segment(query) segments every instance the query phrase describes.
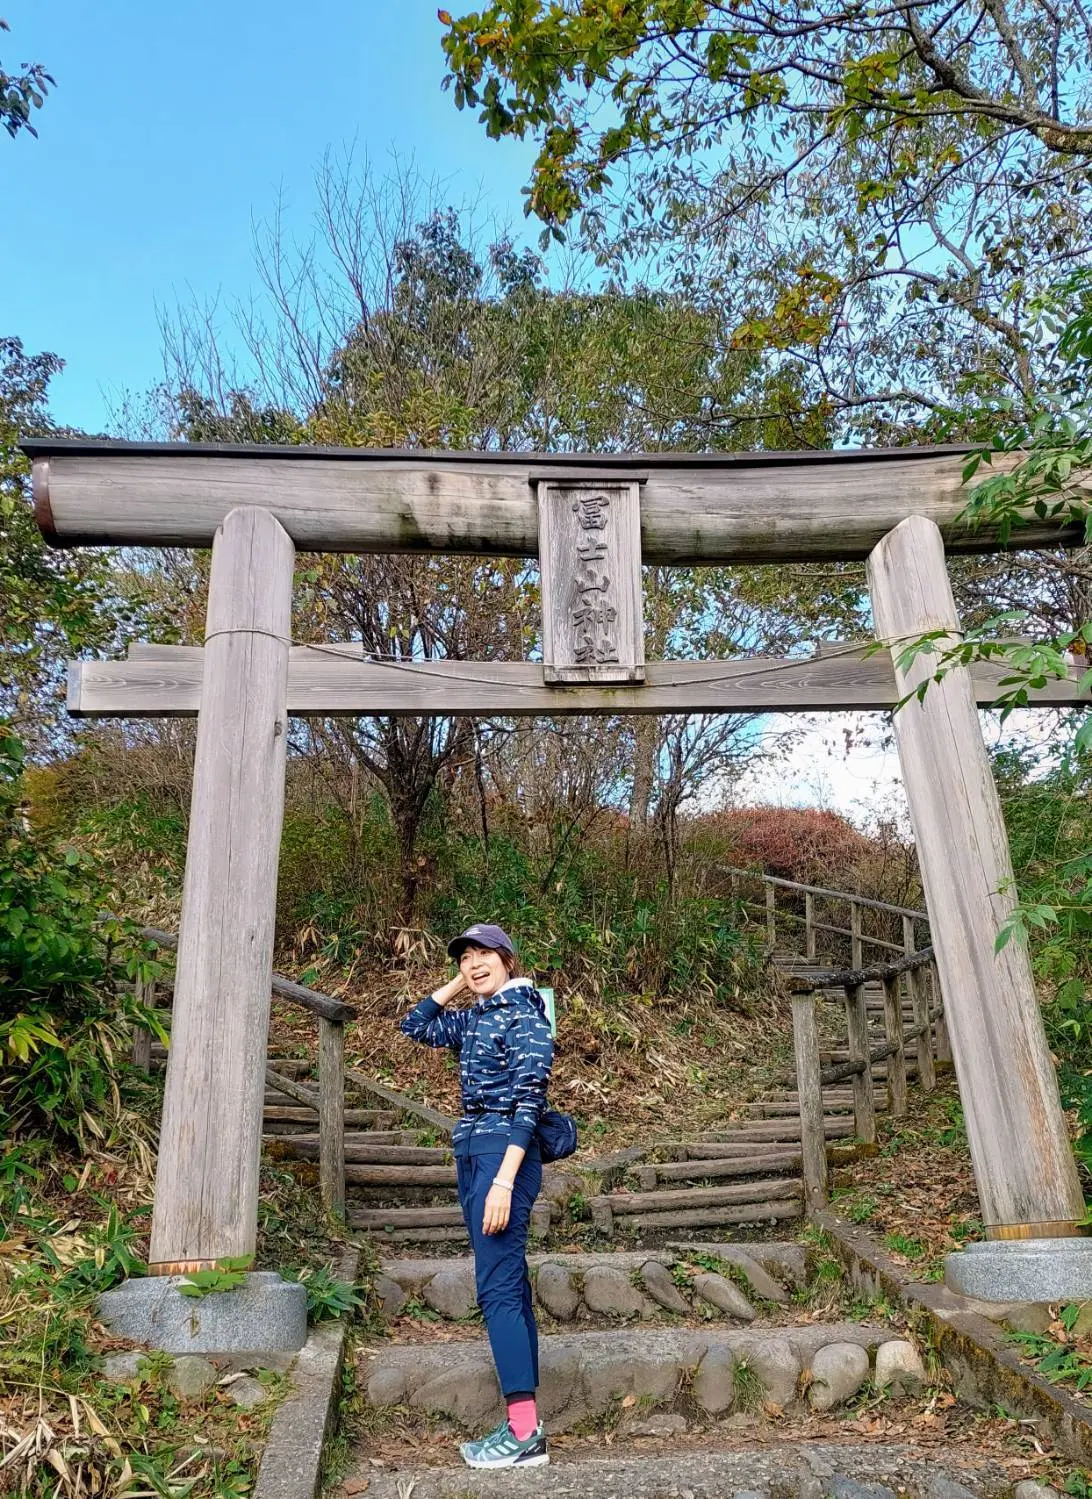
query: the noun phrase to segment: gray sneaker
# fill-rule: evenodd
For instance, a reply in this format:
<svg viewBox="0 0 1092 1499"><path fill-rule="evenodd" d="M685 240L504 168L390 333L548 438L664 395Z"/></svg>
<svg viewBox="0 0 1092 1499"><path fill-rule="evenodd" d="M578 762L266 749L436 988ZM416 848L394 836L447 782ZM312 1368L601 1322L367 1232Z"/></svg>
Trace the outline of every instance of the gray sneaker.
<svg viewBox="0 0 1092 1499"><path fill-rule="evenodd" d="M534 1467L547 1465L549 1461L547 1438L542 1424L524 1441L517 1440L506 1419L497 1429L479 1440L462 1444L460 1450L466 1464L472 1468L504 1468L516 1466Z"/></svg>

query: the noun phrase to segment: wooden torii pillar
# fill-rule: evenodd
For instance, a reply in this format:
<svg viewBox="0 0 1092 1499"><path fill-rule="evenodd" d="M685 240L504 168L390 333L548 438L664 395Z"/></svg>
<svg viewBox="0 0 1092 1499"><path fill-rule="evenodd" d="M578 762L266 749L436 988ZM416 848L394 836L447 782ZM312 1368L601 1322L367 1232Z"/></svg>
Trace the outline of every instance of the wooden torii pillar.
<svg viewBox="0 0 1092 1499"><path fill-rule="evenodd" d="M292 543L314 550L459 552L534 556L540 545L539 495L590 480L623 486L632 499L615 541L651 562L686 564L868 558L877 630L896 642L930 629L959 630L944 563L944 539L963 550L988 550L999 538L963 527L962 454L948 450L732 455L545 455L370 453L357 450L258 449L36 440L25 447L35 461L36 512L44 535L56 544L208 545L215 535L209 640L199 662L150 690L114 663L94 707L93 672L77 673L77 701L84 712L188 713L199 704L198 756L176 995L176 1056L168 1088L151 1258L160 1270L249 1251L254 1237L262 1068L271 966L276 857L282 808L285 712L384 712L383 669L352 662L317 686L288 644ZM994 939L1011 905L1008 845L974 707L982 676L956 671L895 717L986 1229L998 1241L950 1258L949 1282L993 1299L1092 1298L1092 1242L1075 1237L1083 1208L1025 953L1011 944L997 956ZM500 675L484 694L452 665L449 682L413 683L395 712L559 711L558 691L573 694L567 712L655 711L667 698L678 712L707 701L729 711L803 705L808 697L755 691L754 671L729 672L726 663L693 664L669 683L637 654L619 649L609 630L631 610L620 598L611 617L594 602L603 584L595 514L576 516L581 571L571 581L580 624L552 669L560 690L529 679L526 665ZM913 689L928 665L852 673L828 707L879 707ZM1080 542L1078 531L1044 521L1027 528L1026 545ZM543 532L545 540L573 523L562 508Z"/></svg>
<svg viewBox="0 0 1092 1499"><path fill-rule="evenodd" d="M884 537L869 557L868 574L877 636L890 645L901 697L928 681L923 698L908 701L893 717L900 760L915 835L952 1050L984 1225L989 1243L949 1256L945 1275L951 1288L988 1300L1048 1300L1089 1293L1092 1242L1078 1237L1085 1207L1059 1097L1026 947L1012 940L998 953L995 940L1017 900L1006 831L976 707L969 670L958 666L934 682L935 657L922 653L905 668L898 663L901 646L937 630L954 644L961 634L939 528L923 516L911 515Z"/></svg>
<svg viewBox="0 0 1092 1499"><path fill-rule="evenodd" d="M221 1259L254 1255L267 1038L272 976L278 863L283 818L287 732L287 677L291 630L294 547L286 532L267 510L247 506L228 513L213 542L201 691L169 1051L151 1232L150 1272L170 1275L214 1266Z"/></svg>

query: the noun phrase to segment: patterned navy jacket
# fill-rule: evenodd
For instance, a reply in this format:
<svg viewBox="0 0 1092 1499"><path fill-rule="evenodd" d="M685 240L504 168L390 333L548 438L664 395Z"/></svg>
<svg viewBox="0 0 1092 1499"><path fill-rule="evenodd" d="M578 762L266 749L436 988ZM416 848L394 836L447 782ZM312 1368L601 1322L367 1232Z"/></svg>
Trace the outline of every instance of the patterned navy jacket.
<svg viewBox="0 0 1092 1499"><path fill-rule="evenodd" d="M471 1006L449 1012L428 995L401 1022L400 1029L412 1039L433 1047L447 1047L459 1052L463 1115L453 1133L452 1142L456 1156L502 1152L509 1143L529 1149L545 1106L553 1056L553 1041L542 998L528 980L512 979L492 996L480 998Z"/></svg>

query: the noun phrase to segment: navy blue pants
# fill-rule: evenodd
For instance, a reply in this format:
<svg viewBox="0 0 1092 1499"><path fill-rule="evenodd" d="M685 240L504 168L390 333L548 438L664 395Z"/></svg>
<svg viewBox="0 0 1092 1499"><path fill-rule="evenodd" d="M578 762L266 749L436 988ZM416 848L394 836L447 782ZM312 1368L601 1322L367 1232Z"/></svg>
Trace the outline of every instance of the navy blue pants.
<svg viewBox="0 0 1092 1499"><path fill-rule="evenodd" d="M485 1322L502 1394L534 1393L539 1383L538 1341L526 1255L531 1210L541 1187L542 1167L537 1145L533 1145L521 1164L514 1186L508 1226L502 1232L488 1236L482 1232L485 1200L503 1159L503 1151L456 1158L459 1199L474 1253L477 1297Z"/></svg>

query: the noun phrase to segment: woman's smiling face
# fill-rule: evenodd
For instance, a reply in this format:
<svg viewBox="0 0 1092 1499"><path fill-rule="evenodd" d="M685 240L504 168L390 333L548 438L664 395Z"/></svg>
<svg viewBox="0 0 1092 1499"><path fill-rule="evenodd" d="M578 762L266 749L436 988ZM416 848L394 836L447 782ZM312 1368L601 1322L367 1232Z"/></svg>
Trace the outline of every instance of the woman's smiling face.
<svg viewBox="0 0 1092 1499"><path fill-rule="evenodd" d="M476 995L487 997L496 993L509 977L502 955L497 950L468 945L460 956L459 968L467 984Z"/></svg>

